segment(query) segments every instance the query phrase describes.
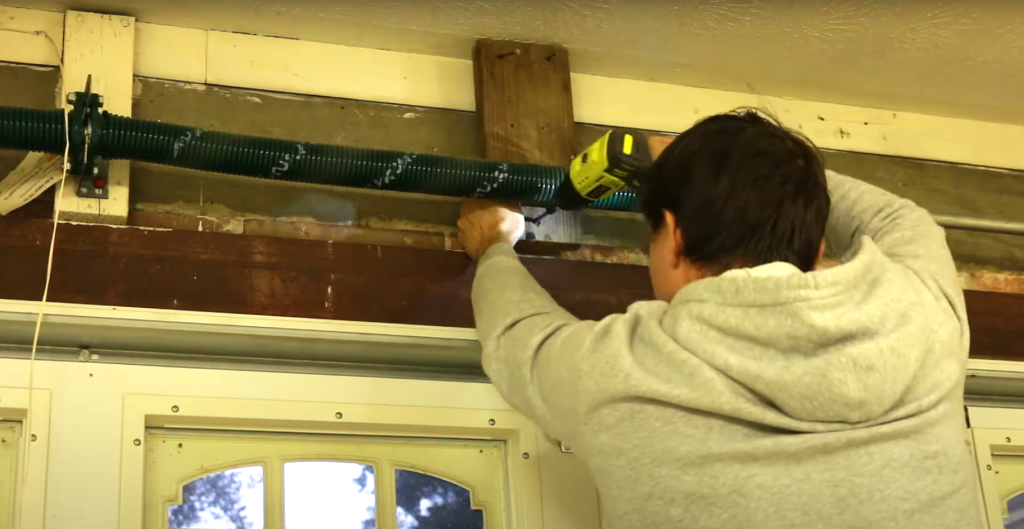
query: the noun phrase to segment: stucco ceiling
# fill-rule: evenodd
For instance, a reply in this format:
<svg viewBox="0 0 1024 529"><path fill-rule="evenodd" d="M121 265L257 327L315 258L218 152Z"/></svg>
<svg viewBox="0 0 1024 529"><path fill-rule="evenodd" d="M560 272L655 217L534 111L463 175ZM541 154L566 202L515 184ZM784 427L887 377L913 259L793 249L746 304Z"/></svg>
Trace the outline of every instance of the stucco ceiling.
<svg viewBox="0 0 1024 529"><path fill-rule="evenodd" d="M573 71L772 95L1001 122L1024 124L1024 0L523 0L502 2L453 0L175 0L138 0L125 7L123 0L0 0L3 4L51 10L74 8L135 15L141 21L197 28L226 30L377 48L469 58L473 40L479 36L559 43L570 48Z"/></svg>

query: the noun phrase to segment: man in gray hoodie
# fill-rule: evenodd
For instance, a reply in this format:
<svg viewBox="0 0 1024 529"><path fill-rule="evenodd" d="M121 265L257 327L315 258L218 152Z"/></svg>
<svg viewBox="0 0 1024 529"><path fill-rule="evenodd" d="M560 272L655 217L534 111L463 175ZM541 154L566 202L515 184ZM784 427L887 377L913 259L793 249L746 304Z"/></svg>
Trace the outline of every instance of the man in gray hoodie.
<svg viewBox="0 0 1024 529"><path fill-rule="evenodd" d="M582 322L557 305L519 262L511 246L524 232L520 213L491 204L468 203L458 225L468 255L479 260L472 296L485 370L503 398L552 436L568 443L587 464L599 488L604 524L610 528L979 528L983 520L962 400L969 336L963 296L943 232L924 209L870 185L824 170L820 156L808 141L753 112L712 116L677 137L658 158L641 188L642 206L652 229L649 268L657 301L636 302L624 313ZM841 265L814 271L826 243Z"/></svg>

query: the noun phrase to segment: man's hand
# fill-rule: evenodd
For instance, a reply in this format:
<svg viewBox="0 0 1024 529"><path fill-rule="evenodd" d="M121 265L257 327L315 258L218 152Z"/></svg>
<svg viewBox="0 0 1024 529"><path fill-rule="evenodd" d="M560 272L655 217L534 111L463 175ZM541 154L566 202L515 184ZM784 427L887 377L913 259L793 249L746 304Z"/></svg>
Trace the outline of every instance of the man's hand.
<svg viewBox="0 0 1024 529"><path fill-rule="evenodd" d="M472 259L477 260L485 254L489 248L495 244L503 242L514 244L523 236L525 229L525 220L521 208L517 206L508 206L492 201L477 199L467 199L462 203L460 220L458 220L459 238L465 250Z"/></svg>

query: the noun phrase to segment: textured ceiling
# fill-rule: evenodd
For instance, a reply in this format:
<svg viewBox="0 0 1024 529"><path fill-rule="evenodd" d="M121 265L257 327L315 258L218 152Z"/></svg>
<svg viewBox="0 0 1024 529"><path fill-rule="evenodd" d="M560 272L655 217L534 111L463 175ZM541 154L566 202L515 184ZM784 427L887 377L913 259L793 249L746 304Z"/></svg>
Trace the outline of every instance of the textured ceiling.
<svg viewBox="0 0 1024 529"><path fill-rule="evenodd" d="M72 7L135 15L141 21L181 26L245 32L377 48L469 58L473 40L482 36L559 43L569 47L574 71L797 98L1001 122L1024 124L1024 0L861 0L857 1L771 0L525 0L500 2L445 0L279 0L135 0L126 9L124 0L77 0ZM0 0L3 4L62 11L73 4L58 0Z"/></svg>

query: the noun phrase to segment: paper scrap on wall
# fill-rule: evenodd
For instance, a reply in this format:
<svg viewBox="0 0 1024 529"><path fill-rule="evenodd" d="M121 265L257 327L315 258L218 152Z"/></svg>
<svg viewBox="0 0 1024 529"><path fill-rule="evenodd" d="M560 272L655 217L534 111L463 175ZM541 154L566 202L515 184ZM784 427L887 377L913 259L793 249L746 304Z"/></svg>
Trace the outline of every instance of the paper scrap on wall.
<svg viewBox="0 0 1024 529"><path fill-rule="evenodd" d="M0 183L0 215L6 215L33 200L50 187L59 182L63 174L63 156L32 152L10 173Z"/></svg>

